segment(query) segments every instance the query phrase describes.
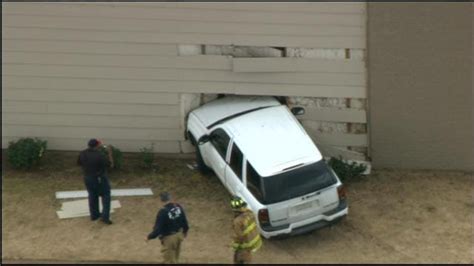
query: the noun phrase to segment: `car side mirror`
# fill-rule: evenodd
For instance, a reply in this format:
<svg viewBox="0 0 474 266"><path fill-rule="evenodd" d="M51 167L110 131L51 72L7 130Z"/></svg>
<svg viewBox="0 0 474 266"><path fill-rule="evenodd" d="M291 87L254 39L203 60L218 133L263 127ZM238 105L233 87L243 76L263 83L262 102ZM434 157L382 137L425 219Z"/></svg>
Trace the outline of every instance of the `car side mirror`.
<svg viewBox="0 0 474 266"><path fill-rule="evenodd" d="M210 141L211 137L208 135L203 135L198 141L198 145L201 145Z"/></svg>
<svg viewBox="0 0 474 266"><path fill-rule="evenodd" d="M302 107L293 107L292 106L291 111L293 114L293 115L297 116L295 115L301 115L305 114L305 109Z"/></svg>

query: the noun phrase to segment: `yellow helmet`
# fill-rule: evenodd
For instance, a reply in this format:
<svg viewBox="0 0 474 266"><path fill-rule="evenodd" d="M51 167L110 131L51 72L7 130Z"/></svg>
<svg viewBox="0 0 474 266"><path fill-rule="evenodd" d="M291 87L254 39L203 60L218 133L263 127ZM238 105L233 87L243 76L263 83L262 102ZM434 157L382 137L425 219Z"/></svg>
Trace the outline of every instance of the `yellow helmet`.
<svg viewBox="0 0 474 266"><path fill-rule="evenodd" d="M231 203L231 208L234 210L239 210L247 205L247 203L240 198L241 197L235 196L231 199L230 205Z"/></svg>

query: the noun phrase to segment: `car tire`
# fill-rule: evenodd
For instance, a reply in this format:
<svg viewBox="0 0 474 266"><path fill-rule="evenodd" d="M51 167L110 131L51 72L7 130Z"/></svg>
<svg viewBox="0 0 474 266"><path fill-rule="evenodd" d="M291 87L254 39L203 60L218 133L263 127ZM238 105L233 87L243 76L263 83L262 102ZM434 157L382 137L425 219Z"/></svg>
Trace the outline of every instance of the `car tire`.
<svg viewBox="0 0 474 266"><path fill-rule="evenodd" d="M200 151L199 145L196 145L196 160L198 169L201 173L206 175L211 173L212 171L212 169L211 169L205 164Z"/></svg>
<svg viewBox="0 0 474 266"><path fill-rule="evenodd" d="M204 162L203 158L196 140L194 136L189 132L188 131L188 135L191 142L194 147L195 145L196 153L196 161L198 170L203 174L210 174L212 171Z"/></svg>

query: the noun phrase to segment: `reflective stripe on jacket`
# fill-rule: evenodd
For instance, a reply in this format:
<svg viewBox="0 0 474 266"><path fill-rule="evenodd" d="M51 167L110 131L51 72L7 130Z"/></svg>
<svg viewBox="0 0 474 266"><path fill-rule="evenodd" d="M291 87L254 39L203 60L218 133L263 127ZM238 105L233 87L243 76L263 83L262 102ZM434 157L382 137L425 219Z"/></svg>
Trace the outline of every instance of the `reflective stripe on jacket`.
<svg viewBox="0 0 474 266"><path fill-rule="evenodd" d="M253 252L257 251L261 246L262 242L255 219L254 215L249 209L245 209L241 214L234 219L233 224L234 234L234 238L232 246L235 250L240 250L245 249L250 250Z"/></svg>

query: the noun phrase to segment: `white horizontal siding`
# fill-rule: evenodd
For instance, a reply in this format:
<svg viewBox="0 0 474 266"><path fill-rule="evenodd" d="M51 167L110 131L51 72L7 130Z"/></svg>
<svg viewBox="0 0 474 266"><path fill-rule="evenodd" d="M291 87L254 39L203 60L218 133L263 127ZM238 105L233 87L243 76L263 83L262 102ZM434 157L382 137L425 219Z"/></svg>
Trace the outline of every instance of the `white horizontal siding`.
<svg viewBox="0 0 474 266"><path fill-rule="evenodd" d="M3 27L58 29L79 30L107 31L116 32L138 32L161 33L176 33L187 34L191 33L214 34L222 34L227 35L230 31L234 34L251 35L268 35L295 37L303 35L306 36L361 36L365 35L365 29L362 27L357 27L330 25L304 25L270 24L256 23L243 26L237 23L233 23L223 22L219 23L211 22L201 22L197 21L192 23L185 21L160 20L160 21L137 19L133 19L94 17L44 16L18 15L3 15Z"/></svg>
<svg viewBox="0 0 474 266"><path fill-rule="evenodd" d="M173 56L139 55L102 55L79 53L41 52L22 52L4 51L2 60L4 64L31 64L54 65L94 66L129 67L152 68L174 68L197 69L222 70L232 70L232 58L224 56L206 55L197 55L181 57Z"/></svg>
<svg viewBox="0 0 474 266"><path fill-rule="evenodd" d="M2 4L2 112L4 135L2 141L23 136L34 136L48 139L53 149L82 149L89 137L98 137L113 141L125 151L138 151L140 147L156 141L157 152L181 152L186 145L182 136L185 116L179 94L220 93L291 96L354 98L366 98L365 64L355 60L333 60L290 58L236 58L204 55L178 56L177 45L227 45L359 49L366 49L365 3L10 3ZM366 123L365 112L346 110L308 110L301 120ZM319 142L331 145L367 145L362 136L328 136L316 134Z"/></svg>
<svg viewBox="0 0 474 266"><path fill-rule="evenodd" d="M180 108L178 105L154 105L132 104L81 103L68 102L68 103L51 102L27 101L7 100L2 100L2 112L9 113L22 113L65 114L102 115L122 115L145 116L156 116L175 117L179 114Z"/></svg>
<svg viewBox="0 0 474 266"><path fill-rule="evenodd" d="M69 114L39 113L2 113L2 123L6 125L23 125L46 126L67 126L92 127L121 128L157 129L161 128L168 129L180 129L180 117L163 117L155 116L149 117L126 115L99 115Z"/></svg>
<svg viewBox="0 0 474 266"><path fill-rule="evenodd" d="M333 157L337 158L341 157L345 159L353 160L366 161L366 157L365 154L360 153L349 150L348 149L344 147L332 146L331 145L318 143L317 146L318 148L325 157Z"/></svg>
<svg viewBox="0 0 474 266"><path fill-rule="evenodd" d="M334 47L339 48L347 47L356 49L365 47L365 36L317 36L313 37L309 36L267 35L243 34L228 34L192 33L172 33L158 32L154 33L146 32L133 32L85 30L61 29L14 27L2 27L2 38L7 39L42 40L71 41L94 41L107 42L130 43L142 43L173 44L177 43L190 44L240 45L261 46L303 47L330 48Z"/></svg>
<svg viewBox="0 0 474 266"><path fill-rule="evenodd" d="M365 67L364 62L360 61L346 60L313 59L297 58L234 58L232 61L232 70L235 72L256 72L260 73L271 72L311 72L334 73L365 73Z"/></svg>
<svg viewBox="0 0 474 266"><path fill-rule="evenodd" d="M179 81L174 80L170 81L115 79L97 79L50 77L22 76L13 76L4 75L2 82L3 86L7 85L12 88L45 88L71 90L93 91L97 89L104 91L121 91L144 92L165 92L170 91L188 93L229 93L233 94L262 95L301 96L326 97L341 97L366 98L366 90L364 86L340 86L318 85L273 84L242 82L237 83L227 82L203 81Z"/></svg>
<svg viewBox="0 0 474 266"><path fill-rule="evenodd" d="M2 91L2 98L6 100L25 101L31 101L31 95L35 95L34 101L47 101L62 102L85 103L104 103L127 104L160 105L178 105L178 95L174 93L159 93L133 92L111 92L97 91L97 90L85 92L81 91L69 90L36 89L24 89L4 87Z"/></svg>
<svg viewBox="0 0 474 266"><path fill-rule="evenodd" d="M239 82L262 83L321 85L344 86L365 86L366 82L365 77L359 74L351 73L249 73L236 73L228 71L210 70L167 69L159 68L155 69L145 68L120 67L114 68L109 67L81 66L34 65L29 64L3 64L2 75L42 76L51 77L66 77L90 79L118 79L143 80L201 81Z"/></svg>
<svg viewBox="0 0 474 266"><path fill-rule="evenodd" d="M340 122L363 123L367 123L367 116L366 111L362 110L346 109L324 108L317 108L305 107L305 114L297 116L299 120L312 120L321 121Z"/></svg>
<svg viewBox="0 0 474 266"><path fill-rule="evenodd" d="M83 41L82 42L70 41L31 40L2 39L2 54L9 54L5 52L48 52L57 54L64 53L73 53L99 55L124 55L169 56L177 56L177 44L164 44L128 43L105 42L89 41L91 42Z"/></svg>
<svg viewBox="0 0 474 266"><path fill-rule="evenodd" d="M146 140L175 141L184 140L184 131L179 129L137 129L133 128L97 127L65 126L51 126L17 125L12 125L4 123L3 122L2 135L6 137L27 137L31 136L61 138L86 138L92 136L100 136L100 138L109 139L120 139L127 135L127 139L138 140Z"/></svg>
<svg viewBox="0 0 474 266"><path fill-rule="evenodd" d="M207 4L197 3L190 5L184 3L174 4L166 3L140 4L122 3L90 3L84 4L58 3L25 4L19 3L4 3L3 8L3 14L63 16L74 17L96 17L130 19L193 21L221 22L232 22L244 25L251 23L289 25L295 24L304 25L356 26L365 27L365 3L342 3L315 3L305 6L295 7L299 3L284 4L280 3L278 9L276 3L263 4L259 9L257 3L244 3L245 8L238 8L235 3L226 3L218 9L218 3Z"/></svg>

